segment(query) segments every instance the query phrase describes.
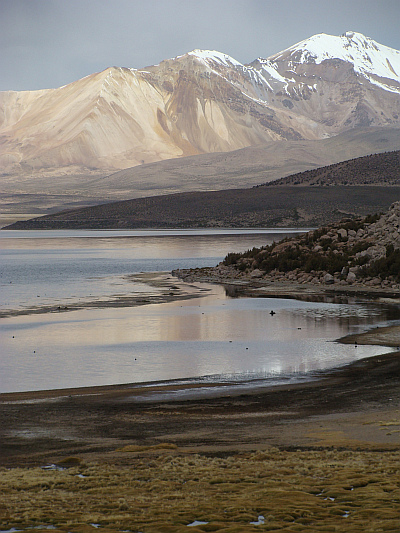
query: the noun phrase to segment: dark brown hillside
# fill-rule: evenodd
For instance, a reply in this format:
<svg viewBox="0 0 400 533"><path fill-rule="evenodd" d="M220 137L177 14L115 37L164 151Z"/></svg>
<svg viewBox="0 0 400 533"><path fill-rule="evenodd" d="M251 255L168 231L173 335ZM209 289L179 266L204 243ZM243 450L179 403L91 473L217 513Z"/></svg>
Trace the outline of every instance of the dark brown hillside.
<svg viewBox="0 0 400 533"><path fill-rule="evenodd" d="M130 228L158 228L223 227L316 226L338 221L344 216L360 216L387 209L393 202L400 199L400 150L358 158L315 170L293 175L268 185L249 188L202 192L188 192L134 199L66 211L13 224L9 229L75 229L82 228L105 229Z"/></svg>
<svg viewBox="0 0 400 533"><path fill-rule="evenodd" d="M356 216L385 210L395 201L400 199L400 186L387 187L363 186L315 187L273 186L256 188L206 192L194 192L135 199L68 211L15 223L6 229L79 229L83 228L98 229L159 228L228 227L292 227L317 226L339 220L346 216Z"/></svg>
<svg viewBox="0 0 400 533"><path fill-rule="evenodd" d="M289 185L312 186L331 186L338 185L342 186L353 185L384 185L389 186L400 185L400 151L394 151L378 154L374 154L345 161L320 168L309 170L291 175L269 183L265 183L264 186L276 185L285 186Z"/></svg>

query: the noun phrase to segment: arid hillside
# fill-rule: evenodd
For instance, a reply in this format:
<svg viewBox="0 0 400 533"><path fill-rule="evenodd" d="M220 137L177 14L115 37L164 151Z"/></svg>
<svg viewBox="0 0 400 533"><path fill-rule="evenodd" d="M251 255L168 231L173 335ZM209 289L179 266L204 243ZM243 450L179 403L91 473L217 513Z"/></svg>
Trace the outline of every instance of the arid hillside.
<svg viewBox="0 0 400 533"><path fill-rule="evenodd" d="M177 158L129 168L109 175L99 175L93 172L86 175L65 175L33 173L29 176L11 175L0 177L0 200L2 204L1 222L3 226L16 221L59 212L63 210L100 204L108 202L183 192L215 191L228 189L247 188L307 170L319 169L324 166L370 154L400 150L400 128L373 128L353 129L332 138L315 141L294 141L270 142L230 152L198 155L184 158ZM386 185L379 181L376 185Z"/></svg>

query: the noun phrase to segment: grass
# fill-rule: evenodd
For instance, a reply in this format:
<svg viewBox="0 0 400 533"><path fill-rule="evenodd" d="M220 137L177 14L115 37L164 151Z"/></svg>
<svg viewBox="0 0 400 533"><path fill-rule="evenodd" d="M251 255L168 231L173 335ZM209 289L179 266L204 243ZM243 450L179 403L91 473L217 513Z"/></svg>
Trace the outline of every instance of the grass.
<svg viewBox="0 0 400 533"><path fill-rule="evenodd" d="M84 533L97 530L92 524L98 524L100 532L117 531L168 532L207 531L233 532L250 531L300 532L398 532L400 521L400 451L366 451L327 449L308 451L282 451L276 448L254 453L244 453L223 457L211 457L194 454L182 454L178 450L157 448L148 450L133 450L119 455L119 463L95 464L72 461L75 466L61 471L36 468L0 469L0 522L2 530L36 528L34 532L45 531L45 526L54 526L56 531ZM197 520L208 523L187 529L188 525ZM251 525L260 515L264 517L264 523Z"/></svg>

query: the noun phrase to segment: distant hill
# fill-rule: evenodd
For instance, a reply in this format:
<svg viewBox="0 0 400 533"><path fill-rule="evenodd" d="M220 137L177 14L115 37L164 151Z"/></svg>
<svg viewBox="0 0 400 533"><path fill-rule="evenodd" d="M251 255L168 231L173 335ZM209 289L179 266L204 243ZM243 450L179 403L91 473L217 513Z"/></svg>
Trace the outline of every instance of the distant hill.
<svg viewBox="0 0 400 533"><path fill-rule="evenodd" d="M9 229L56 229L97 228L112 229L117 228L224 227L315 226L337 221L346 216L354 217L385 210L395 201L400 200L400 166L399 151L352 160L313 171L298 174L296 179L288 178L288 184L281 180L278 185L272 184L250 188L203 192L191 192L141 198L66 211L12 224ZM317 176L331 176L330 187L309 185L306 178L302 187L301 177L311 173ZM360 179L368 179L369 186L359 184ZM364 169L365 178L360 178L360 169ZM338 170L337 183L334 170L337 166ZM383 176L387 177L385 185L381 184Z"/></svg>
<svg viewBox="0 0 400 533"><path fill-rule="evenodd" d="M387 47L360 33L349 31L339 36L317 34L269 57L249 58L250 62L243 64L227 54L213 50L194 50L145 68L110 67L101 72L91 74L62 87L37 91L0 91L0 201L3 207L0 220L14 220L16 215L45 214L72 207L175 192L215 190L248 187L299 172L374 153L400 149L400 51ZM369 129L373 139L365 134Z"/></svg>
<svg viewBox="0 0 400 533"><path fill-rule="evenodd" d="M322 167L369 154L400 150L400 128L376 128L356 128L328 139L313 141L272 141L227 153L213 153L173 159L137 166L108 175L65 175L54 173L44 176L34 173L29 177L22 175L0 176L0 201L2 205L1 217L9 222L51 214L67 209L91 206L103 203L172 193L247 188L297 173Z"/></svg>
<svg viewBox="0 0 400 533"><path fill-rule="evenodd" d="M320 168L297 173L263 185L265 186L275 185L283 186L288 185L311 186L360 185L385 185L387 186L400 185L400 150L381 154L374 154L363 157L357 158Z"/></svg>

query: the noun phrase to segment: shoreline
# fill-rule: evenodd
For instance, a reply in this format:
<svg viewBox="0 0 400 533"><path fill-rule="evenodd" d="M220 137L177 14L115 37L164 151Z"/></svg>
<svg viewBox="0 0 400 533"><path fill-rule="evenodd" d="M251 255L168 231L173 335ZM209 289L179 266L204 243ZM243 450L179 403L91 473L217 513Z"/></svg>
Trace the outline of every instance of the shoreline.
<svg viewBox="0 0 400 533"><path fill-rule="evenodd" d="M6 309L0 310L0 319L41 314L68 312L79 310L112 308L131 307L137 307L142 305L168 303L174 301L184 300L201 297L210 292L211 288L207 287L198 286L183 281L178 278L174 277L168 272L147 272L134 274L128 277L132 280L136 280L142 283L148 284L150 288L154 288L158 292L140 292L125 296L110 297L106 300L95 299L88 301L84 301L68 302L66 305L61 302L54 304L18 309Z"/></svg>
<svg viewBox="0 0 400 533"><path fill-rule="evenodd" d="M110 400L131 401L137 404L146 403L160 403L158 396L162 393L166 396L170 395L165 401L170 402L178 402L213 398L227 396L231 397L243 395L250 395L282 389L288 390L304 387L314 387L329 379L347 375L354 368L374 368L382 363L386 364L390 361L395 363L400 354L400 350L356 360L342 365L322 370L310 371L304 378L288 382L285 377L281 378L257 378L241 381L228 380L224 381L202 382L200 378L187 378L158 381L138 382L62 388L9 392L0 393L0 405L5 404L42 403L77 397L95 397L99 399ZM353 338L358 338L365 334L343 337L337 341L347 344L354 344ZM189 391L193 393L189 399L178 397L176 393ZM390 342L386 346L391 347L394 345ZM224 388L222 392L212 392ZM283 383L277 383L280 379ZM195 391L200 392L197 396ZM357 343L363 345L362 341Z"/></svg>
<svg viewBox="0 0 400 533"><path fill-rule="evenodd" d="M131 384L0 394L0 467L28 467L61 462L67 457L76 455L85 461L118 462L126 456L117 451L125 447L151 448L163 443L176 447L179 453L236 454L248 450L259 450L269 446L312 450L327 447L373 450L400 450L400 351L364 359L339 367L315 373L312 380L288 384L242 388L237 386L229 386L222 391L217 389L222 383L211 384L217 393L210 392L210 383L206 395L201 394L186 398L176 393L189 389L201 391L203 384L149 383Z"/></svg>
<svg viewBox="0 0 400 533"><path fill-rule="evenodd" d="M360 283L345 286L337 285L326 285L310 283L300 283L296 281L283 281L270 278L257 279L244 276L239 279L233 279L227 274L218 273L217 266L199 269L183 270L175 270L171 272L145 272L134 274L128 277L159 290L159 292L136 293L126 296L111 297L107 300L97 300L70 302L66 304L61 302L50 305L37 306L23 309L0 310L0 318L7 318L40 314L67 312L77 310L110 308L133 307L151 304L157 304L202 297L211 291L213 285L223 287L228 296L283 298L314 301L320 301L328 299L340 303L340 299L347 298L364 298L375 300L379 303L400 304L400 293L397 289L372 287Z"/></svg>
<svg viewBox="0 0 400 533"><path fill-rule="evenodd" d="M340 532L372 530L398 531L398 467L400 456L400 351L362 359L340 367L317 372L311 381L242 390L239 386L220 391L217 384L209 384L217 393L187 399L174 395L177 383L161 382L0 394L0 493L6 505L0 506L0 520L5 531L47 532L50 527L57 533L84 532L99 528L104 531L137 531L181 533L191 526L197 531L255 531L254 526L272 525L273 530L288 531L294 523L296 531L333 530ZM400 336L400 326L390 326L342 338L339 342L395 345ZM188 388L201 390L202 384L186 383L180 385L181 392ZM170 396L166 400L156 396L160 392ZM248 292L254 296L260 296L257 288ZM311 296L300 291L300 298Z"/></svg>
<svg viewBox="0 0 400 533"><path fill-rule="evenodd" d="M221 268L217 267L173 270L172 275L188 283L204 283L222 285L226 290L234 295L249 296L264 296L280 298L292 298L297 299L339 297L364 297L372 299L387 299L392 303L400 303L400 290L389 287L384 288L365 284L359 281L355 283L343 285L336 283L331 284L315 283L303 281L277 279L268 275L255 277L248 274L237 276L232 275L232 270L228 267Z"/></svg>
<svg viewBox="0 0 400 533"><path fill-rule="evenodd" d="M76 310L133 307L199 298L211 293L213 285L223 287L230 297L254 297L283 298L316 301L328 300L337 303L350 296L348 290L344 291L342 287L323 287L312 284L302 284L292 281L273 283L253 279L233 280L226 277L223 281L208 273L215 269L203 268L192 271L154 272L140 273L129 276L133 279L146 283L151 287L162 290L157 294L143 293L132 296L121 296L114 300L73 303L63 309L55 305L26 310L17 310L0 313L0 318L11 318L19 316L72 311ZM248 381L236 382L228 379L226 383L217 381L201 383L202 377L187 378L145 382L98 385L57 389L11 392L0 393L0 401L22 401L27 400L36 401L74 395L102 395L106 397L120 394L124 391L138 389L146 387L146 391L172 388L176 390L230 388L232 393L239 383L250 388L250 383L273 381L274 378L257 378ZM345 344L373 345L384 346L400 349L400 324L384 327L377 327L370 330L336 339L336 341ZM389 290L384 292L366 286L362 292L353 287L352 295L390 305L400 304L400 297ZM335 367L309 373L310 379L305 378L304 382L314 381L314 375L321 379L343 367ZM266 384L261 389L275 388L280 385ZM181 386L176 383L183 380L186 384ZM190 273L180 277L181 272Z"/></svg>
<svg viewBox="0 0 400 533"><path fill-rule="evenodd" d="M400 404L400 350L356 361L346 365L312 373L307 380L292 383L272 384L248 381L245 385L231 382L196 383L195 379L143 383L121 384L90 387L7 393L0 394L0 464L35 464L38 456L56 459L58 454L87 453L100 457L93 451L99 447L108 453L122 444L153 446L162 439L190 449L219 451L228 449L232 452L244 448L259 449L261 443L282 446L310 445L311 441L303 436L297 439L303 432L303 427L316 417L337 417L342 420L361 417L354 434L363 434L362 425L375 412L375 423L386 412L397 420ZM285 283L277 289L277 285L261 286L260 281L248 280L247 284L223 284L226 291L234 291L233 295L299 298L338 298L338 303L345 294L319 290L295 283ZM150 284L161 285L170 299L199 297L211 290L191 283L210 283L209 279L182 281L165 274L157 276L153 274L142 274ZM400 344L400 324L347 336L337 340L342 343L379 345L397 348ZM241 439L235 428L235 422L242 424L245 418L250 434L260 434L253 424L260 419L267 420L270 433L265 442L259 437ZM122 419L133 416L127 435L109 440L91 419L93 409L107 428L107 436L117 433ZM221 427L231 435L223 445L221 439L210 434L204 440L201 428L195 427L200 419L206 424L214 424L216 412L221 426L215 429L217 436ZM385 438L378 432L369 443L365 441L363 446L379 445L400 448L400 425L399 431ZM359 297L371 297L383 303L399 304L398 298L371 289ZM181 294L170 294L170 286L179 287ZM164 413L162 419L156 416L158 426L154 426L154 412ZM143 430L138 433L134 428L137 420ZM71 409L76 410L76 416L70 417ZM51 439L42 436L52 435Z"/></svg>

